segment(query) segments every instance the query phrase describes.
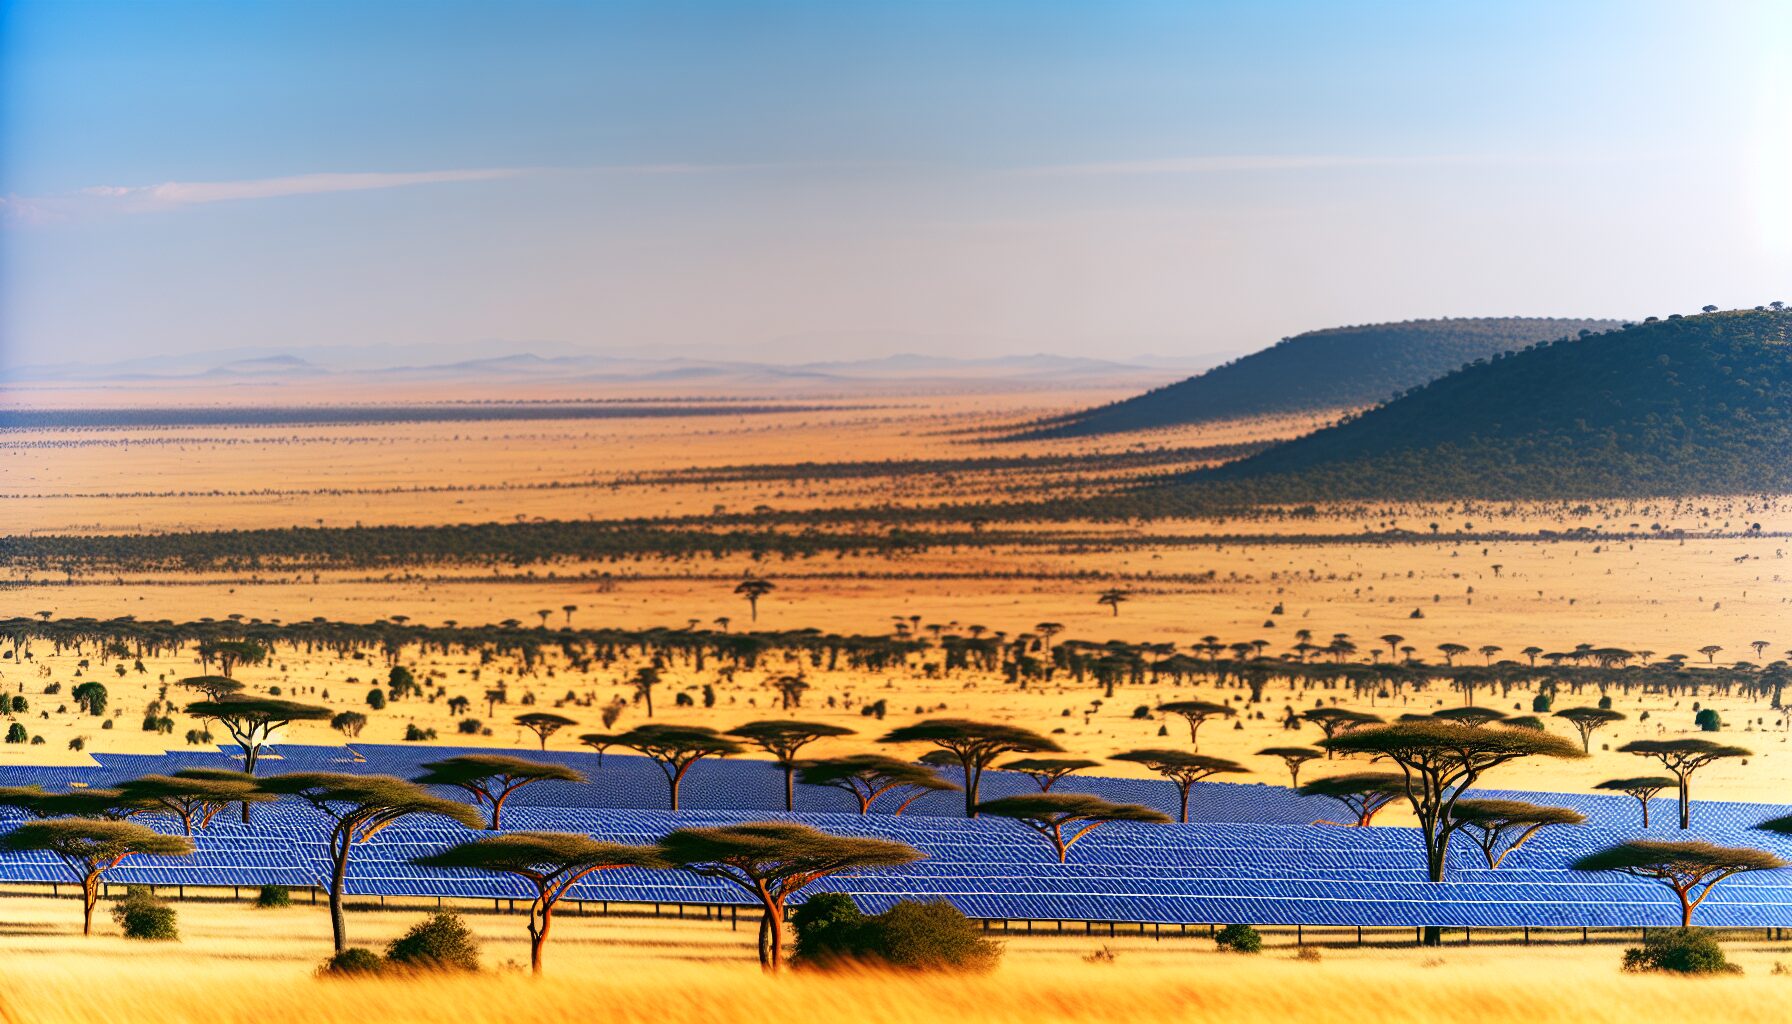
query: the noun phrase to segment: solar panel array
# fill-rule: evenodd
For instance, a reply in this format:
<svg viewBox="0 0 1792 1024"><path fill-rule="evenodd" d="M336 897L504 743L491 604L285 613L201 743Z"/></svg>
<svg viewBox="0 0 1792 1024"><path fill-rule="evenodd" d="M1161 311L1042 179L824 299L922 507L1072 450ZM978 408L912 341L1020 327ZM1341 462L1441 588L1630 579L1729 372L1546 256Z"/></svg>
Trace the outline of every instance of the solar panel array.
<svg viewBox="0 0 1792 1024"><path fill-rule="evenodd" d="M845 793L800 786L797 814L782 814L782 775L761 761L704 761L687 777L678 814L657 809L666 785L656 766L639 757L582 753L506 751L565 764L587 774L589 784L545 783L519 790L506 811L506 828L580 832L609 841L650 844L675 827L789 819L835 833L894 839L917 847L927 859L902 868L835 875L815 888L849 893L869 912L901 899L945 898L972 917L1018 920L1336 926L1625 927L1677 925L1678 907L1664 888L1628 877L1574 873L1567 866L1582 853L1640 835L1637 803L1624 796L1477 791L1577 808L1590 817L1583 827L1546 829L1491 872L1471 844L1457 840L1446 883L1428 883L1417 835L1405 827L1354 829L1309 824L1337 812L1334 804L1273 786L1204 784L1195 788L1189 825L1108 824L1092 832L1061 865L1044 842L1018 823L996 819L965 820L955 792L924 798L906 816L858 815ZM249 826L223 815L195 839L194 857L134 857L107 875L111 882L202 886L319 885L329 876L326 819L305 805L285 802L257 808ZM410 859L476 835L443 818L408 818L352 854L345 889L350 895L512 899L529 897L527 885L503 875L417 868ZM721 882L678 871L623 869L596 873L574 887L573 900L746 906L749 897ZM155 756L98 754L89 768L5 768L0 785L105 786L139 775L196 767L240 767L240 756L209 749ZM347 747L285 747L262 761L258 771L320 770L414 776L424 761L491 749L358 745ZM1792 926L1792 870L1743 875L1721 884L1699 910L1699 923L1715 926ZM1792 841L1748 829L1785 807L1703 801L1695 807L1695 833L1714 842L1771 849L1792 860ZM1175 811L1174 787L1152 780L1090 778L1066 779L1063 788ZM68 870L46 854L0 854L0 882L71 881ZM1025 777L999 772L985 777L984 798L1033 790ZM1672 800L1660 800L1648 836L1681 839ZM159 817L151 826L176 831L179 824Z"/></svg>

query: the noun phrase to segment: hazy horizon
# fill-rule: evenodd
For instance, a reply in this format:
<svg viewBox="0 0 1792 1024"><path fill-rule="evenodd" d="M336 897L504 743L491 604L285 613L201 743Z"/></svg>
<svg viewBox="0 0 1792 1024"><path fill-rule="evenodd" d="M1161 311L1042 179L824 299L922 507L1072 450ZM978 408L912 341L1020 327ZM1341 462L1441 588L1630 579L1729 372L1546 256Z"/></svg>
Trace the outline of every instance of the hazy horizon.
<svg viewBox="0 0 1792 1024"><path fill-rule="evenodd" d="M359 4L56 4L24 0L0 13L0 366L100 362L241 350L305 354L344 345L663 355L785 363L916 354L976 358L1041 353L1123 360L1145 354L1208 363L1326 326L1448 316L1640 317L1792 298L1792 101L1777 46L1792 10L1772 3L1459 6L1127 3L1089 7L994 2L889 6L780 3L431 5Z"/></svg>

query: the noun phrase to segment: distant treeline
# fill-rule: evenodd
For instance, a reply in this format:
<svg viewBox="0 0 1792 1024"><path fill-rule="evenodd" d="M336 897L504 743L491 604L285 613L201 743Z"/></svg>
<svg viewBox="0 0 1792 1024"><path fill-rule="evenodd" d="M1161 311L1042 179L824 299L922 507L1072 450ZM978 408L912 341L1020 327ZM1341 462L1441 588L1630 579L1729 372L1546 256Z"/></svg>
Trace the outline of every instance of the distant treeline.
<svg viewBox="0 0 1792 1024"><path fill-rule="evenodd" d="M0 429L141 428L204 426L266 426L365 423L403 423L664 418L837 411L862 407L785 404L733 404L723 400L697 404L652 402L645 400L422 404L418 405L354 405L53 409L0 409Z"/></svg>

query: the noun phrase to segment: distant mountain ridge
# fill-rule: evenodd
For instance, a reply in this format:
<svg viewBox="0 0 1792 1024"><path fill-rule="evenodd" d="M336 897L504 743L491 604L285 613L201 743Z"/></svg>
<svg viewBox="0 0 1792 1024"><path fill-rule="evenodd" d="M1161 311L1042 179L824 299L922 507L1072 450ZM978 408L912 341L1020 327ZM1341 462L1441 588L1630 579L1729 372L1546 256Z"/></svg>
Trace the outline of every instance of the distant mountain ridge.
<svg viewBox="0 0 1792 1024"><path fill-rule="evenodd" d="M1534 343L1619 326L1617 320L1504 317L1425 320L1331 328L1303 333L1195 376L1126 400L1045 421L1021 436L1031 438L1072 437L1151 429L1222 420L1305 413L1366 406L1388 399L1392 393L1422 384L1471 361Z"/></svg>
<svg viewBox="0 0 1792 1024"><path fill-rule="evenodd" d="M1248 459L1192 474L1170 489L1216 496L1228 491L1266 501L1601 498L1792 492L1792 311L1764 308L1657 320L1481 360L1330 428L1273 447Z"/></svg>

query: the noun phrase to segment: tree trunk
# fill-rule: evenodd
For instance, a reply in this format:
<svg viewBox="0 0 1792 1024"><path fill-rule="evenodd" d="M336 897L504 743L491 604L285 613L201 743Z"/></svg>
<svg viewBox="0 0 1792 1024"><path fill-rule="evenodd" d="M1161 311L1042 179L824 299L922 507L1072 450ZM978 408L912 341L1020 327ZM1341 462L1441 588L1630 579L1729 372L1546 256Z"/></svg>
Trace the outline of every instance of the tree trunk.
<svg viewBox="0 0 1792 1024"><path fill-rule="evenodd" d="M1689 786L1687 778L1683 775L1679 777L1679 791L1680 829L1685 830L1690 829L1690 813Z"/></svg>
<svg viewBox="0 0 1792 1024"><path fill-rule="evenodd" d="M91 935L92 916L99 896L99 884L97 876L83 881L83 936Z"/></svg>
<svg viewBox="0 0 1792 1024"><path fill-rule="evenodd" d="M1185 785L1180 787L1180 822L1184 824L1188 823L1189 786Z"/></svg>
<svg viewBox="0 0 1792 1024"><path fill-rule="evenodd" d="M786 812L794 811L794 766L787 762L784 769Z"/></svg>
<svg viewBox="0 0 1792 1024"><path fill-rule="evenodd" d="M531 943L531 973L538 977L542 972L542 952L551 924L552 905L539 899L531 909L529 928Z"/></svg>
<svg viewBox="0 0 1792 1024"><path fill-rule="evenodd" d="M965 785L964 789L966 817L973 819L978 817L977 805L980 780L980 772L967 763L963 766L965 770Z"/></svg>
<svg viewBox="0 0 1792 1024"><path fill-rule="evenodd" d="M346 924L343 906L343 893L348 855L349 837L345 834L337 848L332 851L333 855L332 878L329 901L334 947L338 954L346 949Z"/></svg>

